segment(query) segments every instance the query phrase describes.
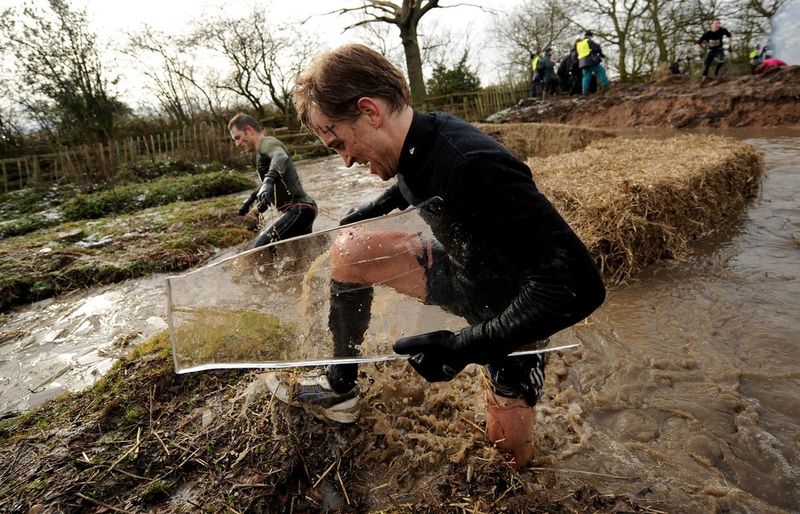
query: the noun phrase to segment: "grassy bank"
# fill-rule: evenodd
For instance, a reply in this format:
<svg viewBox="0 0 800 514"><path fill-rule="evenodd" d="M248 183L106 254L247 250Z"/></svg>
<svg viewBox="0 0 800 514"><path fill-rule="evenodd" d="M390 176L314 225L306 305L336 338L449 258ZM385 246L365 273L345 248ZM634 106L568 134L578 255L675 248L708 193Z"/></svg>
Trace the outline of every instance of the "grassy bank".
<svg viewBox="0 0 800 514"><path fill-rule="evenodd" d="M71 184L53 185L45 189L27 189L0 196L0 239L18 236L65 222L97 218L109 215L128 213L181 200L188 201L219 196L252 188L254 184L248 176L226 170L204 171L207 167L196 166L189 169L190 165L183 163L154 163L146 167L123 169L114 181L96 186L94 191L81 193Z"/></svg>
<svg viewBox="0 0 800 514"><path fill-rule="evenodd" d="M220 249L240 243L251 237L256 220L237 217L240 200L228 195L255 187L251 173L241 173L224 169L218 164L201 165L179 161L147 161L123 166L111 182L93 185L92 191L82 192L70 184L53 185L45 189L28 189L3 195L0 199L0 313L14 306L40 300L84 287L121 281L155 272L178 271L202 263Z"/></svg>
<svg viewBox="0 0 800 514"><path fill-rule="evenodd" d="M224 248L240 243L252 237L252 226L236 214L241 199L227 196L191 202L177 202L125 215L65 223L33 232L24 236L0 240L0 310L89 286L111 283L156 272L179 271L200 264Z"/></svg>

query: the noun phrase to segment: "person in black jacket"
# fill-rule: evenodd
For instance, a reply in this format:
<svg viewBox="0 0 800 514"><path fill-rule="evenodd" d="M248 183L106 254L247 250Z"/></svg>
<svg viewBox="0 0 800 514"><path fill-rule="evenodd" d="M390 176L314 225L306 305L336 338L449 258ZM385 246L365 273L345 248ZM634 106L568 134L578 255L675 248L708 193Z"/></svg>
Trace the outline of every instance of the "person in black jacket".
<svg viewBox="0 0 800 514"><path fill-rule="evenodd" d="M717 77L725 61L725 54L723 46L723 37L728 37L728 46L732 47L732 35L728 30L721 26L720 20L715 18L711 23L709 32L708 30L697 40L696 45L698 52L702 51L702 44L707 41L708 50L704 62L703 77L707 77L711 64L716 61L716 65L714 73Z"/></svg>
<svg viewBox="0 0 800 514"><path fill-rule="evenodd" d="M441 330L402 338L393 345L397 353L410 355L409 364L429 382L450 381L470 363L485 365L487 378L487 436L509 455L513 466L521 467L532 457L533 408L542 393L545 361L542 355L507 356L524 345L535 344L587 317L604 301L605 291L600 274L585 246L534 183L530 169L499 143L475 127L446 113L423 113L411 108L408 86L401 72L380 54L362 45L347 45L319 56L299 78L294 92L297 111L304 126L314 132L324 144L338 153L347 167L357 163L369 165L369 172L393 184L374 200L351 209L340 222L346 224L387 214L440 196L441 208L421 212L434 237L429 239L415 233L346 231L331 248L331 302L329 320L336 356L355 356L369 322L374 283L379 283L464 317L468 325L458 331ZM291 404L314 403L345 422L355 420L341 415L356 405L358 394L356 365L336 365L316 374L306 374L292 383L278 373L266 379L276 398Z"/></svg>

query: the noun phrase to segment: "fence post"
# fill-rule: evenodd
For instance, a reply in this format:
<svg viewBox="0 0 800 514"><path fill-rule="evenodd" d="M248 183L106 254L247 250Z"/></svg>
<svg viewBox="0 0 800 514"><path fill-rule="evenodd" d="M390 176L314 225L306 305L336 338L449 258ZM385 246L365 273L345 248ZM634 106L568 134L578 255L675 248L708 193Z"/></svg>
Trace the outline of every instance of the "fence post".
<svg viewBox="0 0 800 514"><path fill-rule="evenodd" d="M114 145L116 156L117 162L117 166L120 166L123 162L124 160L121 152L120 145L118 140L114 140Z"/></svg>
<svg viewBox="0 0 800 514"><path fill-rule="evenodd" d="M98 150L100 162L100 167L103 177L107 178L109 177L109 173L107 168L106 161L104 153L104 148L102 143L98 143Z"/></svg>
<svg viewBox="0 0 800 514"><path fill-rule="evenodd" d="M155 142L154 138L152 134L150 134L149 138L150 140L151 158L154 162L156 153L155 146Z"/></svg>
<svg viewBox="0 0 800 514"><path fill-rule="evenodd" d="M39 159L38 155L33 155L32 157L33 177L32 181L34 185L38 185L41 180L41 173Z"/></svg>
<svg viewBox="0 0 800 514"><path fill-rule="evenodd" d="M4 161L0 164L2 167L3 180L4 188L4 193L8 193L8 181L6 167L6 162Z"/></svg>

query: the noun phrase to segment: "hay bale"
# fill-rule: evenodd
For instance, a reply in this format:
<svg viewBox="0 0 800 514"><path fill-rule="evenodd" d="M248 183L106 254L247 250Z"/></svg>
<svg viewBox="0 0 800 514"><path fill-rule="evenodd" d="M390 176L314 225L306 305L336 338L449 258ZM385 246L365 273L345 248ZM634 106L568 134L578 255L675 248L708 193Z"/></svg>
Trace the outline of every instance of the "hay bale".
<svg viewBox="0 0 800 514"><path fill-rule="evenodd" d="M556 124L532 123L513 123L511 124L474 124L480 129L502 144L518 158L523 161L532 157L545 157L575 151L583 148L593 141L615 136L611 133L603 130Z"/></svg>
<svg viewBox="0 0 800 514"><path fill-rule="evenodd" d="M537 185L550 199L586 244L606 277L617 284L624 281L645 267L661 259L681 257L687 251L688 243L719 228L725 221L737 218L745 205L756 193L764 167L762 154L751 146L728 138L696 135L660 140L611 138L593 142L581 151L543 159L530 159L527 163L531 168Z"/></svg>

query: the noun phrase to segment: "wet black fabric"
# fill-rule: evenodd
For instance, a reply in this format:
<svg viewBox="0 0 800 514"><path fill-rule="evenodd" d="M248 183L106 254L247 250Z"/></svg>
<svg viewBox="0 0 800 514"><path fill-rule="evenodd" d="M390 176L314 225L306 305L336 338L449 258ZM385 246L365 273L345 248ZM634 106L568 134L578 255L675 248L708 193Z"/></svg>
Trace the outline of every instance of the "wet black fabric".
<svg viewBox="0 0 800 514"><path fill-rule="evenodd" d="M480 319L467 319L472 324L456 333L460 343L471 347L473 362L491 363L525 345L541 340L585 318L603 302L605 291L598 270L584 245L544 196L536 188L529 169L500 144L472 125L444 113L416 113L405 142L399 163L396 188L409 204L416 205L436 195L444 200L444 208L421 214L453 264L473 286L467 298L480 314Z"/></svg>
<svg viewBox="0 0 800 514"><path fill-rule="evenodd" d="M722 48L723 44L723 38L725 37L732 38L731 33L726 29L721 27L716 31L707 31L697 40L697 44L702 44L707 41L709 49L718 48Z"/></svg>
<svg viewBox="0 0 800 514"><path fill-rule="evenodd" d="M357 355L357 346L363 342L365 332L369 325L370 317L370 310L374 294L373 287L361 284L345 283L332 278L330 288L330 300L329 327L332 333L334 345L334 356L339 357L351 357ZM350 390L355 383L357 376L357 364L352 364L330 365L326 373L333 390L338 393L344 393Z"/></svg>
<svg viewBox="0 0 800 514"><path fill-rule="evenodd" d="M312 232L313 223L316 217L317 213L315 204L300 204L295 206L287 208L277 220L260 233L254 242L251 248L259 247L271 243L297 236L309 234Z"/></svg>

